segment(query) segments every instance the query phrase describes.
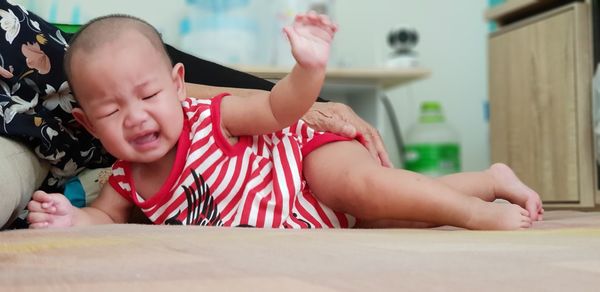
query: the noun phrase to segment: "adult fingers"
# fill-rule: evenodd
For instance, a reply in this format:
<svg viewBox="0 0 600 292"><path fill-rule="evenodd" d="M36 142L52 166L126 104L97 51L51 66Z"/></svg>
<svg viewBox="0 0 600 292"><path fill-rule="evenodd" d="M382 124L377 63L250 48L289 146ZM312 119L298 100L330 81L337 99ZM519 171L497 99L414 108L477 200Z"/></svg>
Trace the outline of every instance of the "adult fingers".
<svg viewBox="0 0 600 292"><path fill-rule="evenodd" d="M337 114L331 109L331 105L327 103L315 103L307 113L302 118L310 127L318 131L328 132L352 139L356 138L358 131L352 124L344 120L341 116Z"/></svg>
<svg viewBox="0 0 600 292"><path fill-rule="evenodd" d="M362 134L364 139L365 139L366 145L365 145L373 157L378 160L381 165L385 167L391 167L393 166L390 160L379 131L355 114L352 110L348 108L348 114L349 116L348 121L357 127L358 132Z"/></svg>
<svg viewBox="0 0 600 292"><path fill-rule="evenodd" d="M353 139L356 138L358 132L356 128L351 124L339 118L334 118L320 112L315 112L308 116L313 118L310 124L317 130L324 131L339 135L344 137Z"/></svg>
<svg viewBox="0 0 600 292"><path fill-rule="evenodd" d="M365 123L365 128L361 132L365 132L364 136L370 146L370 152L379 159L381 165L385 167L392 167L393 165L385 148L383 141L379 132L370 125Z"/></svg>
<svg viewBox="0 0 600 292"><path fill-rule="evenodd" d="M319 131L325 131L337 134L345 137L355 139L358 133L362 134L365 141L365 145L371 156L383 166L391 167L392 165L380 135L378 131L362 119L348 106L340 103L329 102L327 103L315 103L309 111L302 119L315 129Z"/></svg>
<svg viewBox="0 0 600 292"><path fill-rule="evenodd" d="M371 133L365 133L365 129L361 129L363 130L359 130L363 137L364 141L362 141L372 157L380 164L383 165L383 163L379 157L379 155L377 151L376 144L374 137Z"/></svg>

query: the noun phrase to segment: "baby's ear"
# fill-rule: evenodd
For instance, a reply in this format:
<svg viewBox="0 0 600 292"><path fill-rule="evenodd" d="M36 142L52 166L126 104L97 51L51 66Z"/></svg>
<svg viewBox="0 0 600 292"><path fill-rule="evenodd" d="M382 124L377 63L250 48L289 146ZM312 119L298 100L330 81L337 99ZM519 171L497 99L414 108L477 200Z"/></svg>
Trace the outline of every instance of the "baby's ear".
<svg viewBox="0 0 600 292"><path fill-rule="evenodd" d="M81 108L77 107L76 107L72 109L72 114L77 122L83 126L87 131L97 138L96 134L95 129L88 119L86 114L85 113Z"/></svg>
<svg viewBox="0 0 600 292"><path fill-rule="evenodd" d="M179 100L182 101L186 98L187 98L187 93L185 83L185 71L184 66L182 63L178 63L176 64L175 64L172 70L172 79L177 89L178 97Z"/></svg>

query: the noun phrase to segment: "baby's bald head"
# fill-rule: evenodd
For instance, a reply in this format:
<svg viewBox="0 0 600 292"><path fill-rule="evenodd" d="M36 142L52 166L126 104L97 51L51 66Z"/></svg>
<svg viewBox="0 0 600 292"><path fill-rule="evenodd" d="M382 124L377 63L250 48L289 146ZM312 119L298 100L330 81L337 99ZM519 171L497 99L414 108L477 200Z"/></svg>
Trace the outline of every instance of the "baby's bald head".
<svg viewBox="0 0 600 292"><path fill-rule="evenodd" d="M164 60L165 66L171 70L172 64L163 43L159 32L151 25L145 21L136 17L126 15L116 14L100 17L92 20L83 26L72 38L64 58L64 68L68 80L71 81L72 77L73 67L72 69L73 57L77 54L82 53L89 55L104 44L113 42L118 40L126 34L131 32L138 33L148 40L149 44L156 49Z"/></svg>

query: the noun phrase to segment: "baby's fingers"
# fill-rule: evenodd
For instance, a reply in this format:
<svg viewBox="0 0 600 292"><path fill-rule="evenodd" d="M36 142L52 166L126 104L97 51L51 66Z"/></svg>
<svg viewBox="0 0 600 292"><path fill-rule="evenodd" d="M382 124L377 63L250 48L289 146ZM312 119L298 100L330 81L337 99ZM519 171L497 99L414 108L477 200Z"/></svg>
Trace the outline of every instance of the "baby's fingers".
<svg viewBox="0 0 600 292"><path fill-rule="evenodd" d="M296 25L304 26L309 25L318 27L326 31L329 35L333 35L338 29L337 24L333 23L327 15L320 15L313 11L311 11L306 14L300 14L296 16L295 21Z"/></svg>
<svg viewBox="0 0 600 292"><path fill-rule="evenodd" d="M32 196L32 199L41 203L50 203L54 202L54 201L53 197L49 194L43 191L38 191L35 191Z"/></svg>
<svg viewBox="0 0 600 292"><path fill-rule="evenodd" d="M318 14L318 13L314 11L310 11L306 14L301 16L301 20L302 19L309 23L330 26L335 26L330 20L328 16L325 14Z"/></svg>
<svg viewBox="0 0 600 292"><path fill-rule="evenodd" d="M27 208L30 212L45 212L44 208L42 207L42 203L33 200L28 203Z"/></svg>
<svg viewBox="0 0 600 292"><path fill-rule="evenodd" d="M28 216L27 215L27 220L30 224L30 228L34 228L47 227L52 218L52 215L42 212L30 212Z"/></svg>
<svg viewBox="0 0 600 292"><path fill-rule="evenodd" d="M33 196L33 200L28 204L28 209L31 211L38 212L55 213L57 209L55 199L51 195L41 191L36 191Z"/></svg>
<svg viewBox="0 0 600 292"><path fill-rule="evenodd" d="M41 222L39 223L33 223L29 225L29 228L32 229L44 229L49 227L49 226L48 222Z"/></svg>
<svg viewBox="0 0 600 292"><path fill-rule="evenodd" d="M338 25L331 21L327 15L317 15L315 20L313 21L319 24L318 25L324 29L328 30L328 32L332 34L336 32L338 29Z"/></svg>

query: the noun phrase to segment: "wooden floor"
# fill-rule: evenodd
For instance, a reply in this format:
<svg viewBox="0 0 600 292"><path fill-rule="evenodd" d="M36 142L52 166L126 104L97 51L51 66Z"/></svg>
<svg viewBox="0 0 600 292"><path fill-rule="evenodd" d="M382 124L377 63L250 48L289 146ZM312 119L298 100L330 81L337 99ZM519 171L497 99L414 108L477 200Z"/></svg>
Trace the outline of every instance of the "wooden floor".
<svg viewBox="0 0 600 292"><path fill-rule="evenodd" d="M448 228L419 230L397 229L381 230L265 230L242 228L210 228L134 225L111 225L48 231L9 231L0 233L0 291L145 291L185 289L189 291L227 290L246 291L264 290L281 291L424 291L439 290L464 291L598 291L600 284L600 213L589 213L552 211L547 213L544 222L538 223L531 230L503 232L471 231Z"/></svg>

